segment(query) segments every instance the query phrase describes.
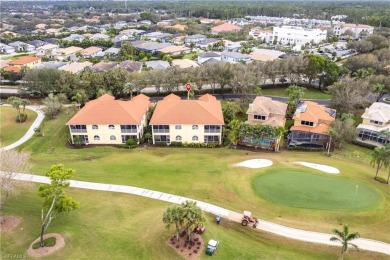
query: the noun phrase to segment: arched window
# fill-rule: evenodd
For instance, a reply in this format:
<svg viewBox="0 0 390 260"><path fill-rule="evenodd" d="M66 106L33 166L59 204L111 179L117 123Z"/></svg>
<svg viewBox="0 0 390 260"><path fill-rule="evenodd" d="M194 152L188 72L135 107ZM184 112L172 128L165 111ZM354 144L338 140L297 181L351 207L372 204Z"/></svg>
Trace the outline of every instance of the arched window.
<svg viewBox="0 0 390 260"><path fill-rule="evenodd" d="M97 135L95 135L94 138L94 140L100 140L100 137Z"/></svg>
<svg viewBox="0 0 390 260"><path fill-rule="evenodd" d="M176 125L175 128L177 130L181 130L182 129L181 125Z"/></svg>
<svg viewBox="0 0 390 260"><path fill-rule="evenodd" d="M182 137L178 135L177 137L176 135L176 141L182 141Z"/></svg>
<svg viewBox="0 0 390 260"><path fill-rule="evenodd" d="M98 129L98 125L92 125L92 129Z"/></svg>
<svg viewBox="0 0 390 260"><path fill-rule="evenodd" d="M116 140L116 137L113 135L111 135L110 138L110 140Z"/></svg>
<svg viewBox="0 0 390 260"><path fill-rule="evenodd" d="M192 139L192 141L198 141L198 136L193 136Z"/></svg>
<svg viewBox="0 0 390 260"><path fill-rule="evenodd" d="M115 126L113 125L109 125L109 129L115 129Z"/></svg>
<svg viewBox="0 0 390 260"><path fill-rule="evenodd" d="M198 125L192 125L192 130L198 130Z"/></svg>

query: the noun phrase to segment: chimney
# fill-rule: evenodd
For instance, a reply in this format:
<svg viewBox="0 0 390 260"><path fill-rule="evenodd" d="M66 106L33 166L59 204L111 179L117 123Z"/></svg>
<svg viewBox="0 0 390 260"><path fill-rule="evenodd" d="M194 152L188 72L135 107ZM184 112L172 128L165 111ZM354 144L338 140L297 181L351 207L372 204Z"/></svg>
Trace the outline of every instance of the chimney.
<svg viewBox="0 0 390 260"><path fill-rule="evenodd" d="M250 105L249 103L249 108L251 113L253 113L253 103L251 103Z"/></svg>
<svg viewBox="0 0 390 260"><path fill-rule="evenodd" d="M295 113L295 117L298 118L300 118L300 114L301 112L300 108L297 108Z"/></svg>

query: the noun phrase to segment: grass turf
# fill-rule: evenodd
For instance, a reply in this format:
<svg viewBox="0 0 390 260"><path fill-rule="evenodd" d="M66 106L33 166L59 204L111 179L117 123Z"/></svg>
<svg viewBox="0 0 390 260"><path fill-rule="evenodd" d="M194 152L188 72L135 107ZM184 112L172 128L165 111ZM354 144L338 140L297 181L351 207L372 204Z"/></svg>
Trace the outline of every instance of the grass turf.
<svg viewBox="0 0 390 260"><path fill-rule="evenodd" d="M305 94L303 95L303 99L330 99L330 95L317 89L311 88L306 88ZM272 87L270 88L265 88L261 90L261 94L263 95L272 96L277 96L286 97L288 96L286 91L287 87L286 88L280 87Z"/></svg>
<svg viewBox="0 0 390 260"><path fill-rule="evenodd" d="M47 232L61 234L65 240L65 247L51 255L46 259L183 259L166 244L167 238L174 233L174 229L166 230L162 220L162 215L166 208L172 204L124 194L76 189L68 189L67 193L80 202L80 208L72 213L58 215L52 222ZM223 219L220 225L215 224L213 216L206 215L206 232L201 236L206 244L209 239L216 239L221 243L212 259L336 259L339 253L339 248L291 240L247 227L243 227L238 223L233 223ZM32 184L27 187L24 186L20 194L11 198L5 209L5 214L19 216L22 220L21 225L11 232L2 234L2 241L0 248L3 255L24 255L31 242L39 236L40 228L40 215L42 200L37 195L38 185ZM364 251L349 250L346 258L361 259L386 259L385 255ZM210 259L202 251L200 259Z"/></svg>
<svg viewBox="0 0 390 260"><path fill-rule="evenodd" d="M38 115L34 112L26 109L25 112L27 115L27 120L23 123L16 123L16 117L17 115L15 109L11 107L0 106L0 146L6 146L20 139L27 131Z"/></svg>
<svg viewBox="0 0 390 260"><path fill-rule="evenodd" d="M380 199L379 193L363 183L358 182L338 176L331 175L310 173L302 171L285 169L287 170L271 170L265 174L257 176L253 182L253 187L256 193L268 200L275 203L282 204L293 207L312 209L342 210L347 209L363 209L375 206Z"/></svg>
<svg viewBox="0 0 390 260"><path fill-rule="evenodd" d="M50 166L57 163L65 163L65 166L75 169L77 173L74 178L78 180L136 186L184 196L215 204L222 207L239 212L246 210L252 211L255 216L284 225L313 231L328 232L343 223L360 232L365 237L390 242L387 226L390 213L390 206L388 202L390 198L389 186L381 184L373 180L375 169L369 166L369 150L355 146L345 145L345 149L334 152L332 157L325 156L320 152L312 152L284 151L280 153L263 153L229 149L225 148L217 149L161 148L153 147L139 148L130 150L104 146L81 149L70 149L65 146L69 133L65 123L73 115L68 111L60 115L57 119L51 120L45 119L42 129L44 137L34 137L20 148L25 151L31 152L33 167L33 173L42 175L49 170ZM294 208L272 202L257 195L252 187L252 181L255 176L265 174L271 168L259 169L234 168L232 164L253 158L262 158L272 160L274 164L271 169L288 169L303 170L313 172L305 167L294 164L294 162L304 160L309 162L331 165L341 170L341 177L362 183L375 190L379 195L380 199L377 204L365 209L350 209L328 210ZM388 172L382 169L379 176L384 176Z"/></svg>

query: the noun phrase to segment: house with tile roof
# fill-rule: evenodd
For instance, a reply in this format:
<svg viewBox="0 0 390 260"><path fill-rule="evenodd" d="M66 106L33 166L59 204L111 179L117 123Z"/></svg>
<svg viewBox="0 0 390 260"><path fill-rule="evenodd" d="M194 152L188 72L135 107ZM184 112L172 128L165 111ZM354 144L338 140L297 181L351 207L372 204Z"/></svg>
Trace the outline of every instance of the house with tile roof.
<svg viewBox="0 0 390 260"><path fill-rule="evenodd" d="M84 49L79 47L73 46L70 47L64 48L59 48L56 52L55 56L54 56L56 59L63 60L68 58L73 55L76 55L76 53L80 52Z"/></svg>
<svg viewBox="0 0 390 260"><path fill-rule="evenodd" d="M15 48L11 46L1 43L0 44L0 52L1 54L6 53L8 54L11 53L15 52Z"/></svg>
<svg viewBox="0 0 390 260"><path fill-rule="evenodd" d="M162 53L171 55L175 56L174 55L186 54L191 52L191 49L187 47L181 46L177 46L173 45L171 46L165 47L157 51L158 53Z"/></svg>
<svg viewBox="0 0 390 260"><path fill-rule="evenodd" d="M72 144L77 137L85 144L123 144L130 138L139 140L143 135L147 122L147 111L151 104L148 97L142 94L138 95L127 101L117 100L109 94L105 94L97 99L90 101L75 115L66 123L69 128Z"/></svg>
<svg viewBox="0 0 390 260"><path fill-rule="evenodd" d="M177 66L183 69L194 67L199 67L199 66L195 61L188 59L174 59L172 62L172 66Z"/></svg>
<svg viewBox="0 0 390 260"><path fill-rule="evenodd" d="M211 28L211 33L213 34L217 34L223 32L237 32L241 30L242 28L233 24L229 23L223 23L225 24L218 25L214 27Z"/></svg>
<svg viewBox="0 0 390 260"><path fill-rule="evenodd" d="M90 58L100 56L98 55L102 54L103 49L99 47L93 46L86 48L85 49L81 51L81 55L82 54L84 58Z"/></svg>
<svg viewBox="0 0 390 260"><path fill-rule="evenodd" d="M88 61L84 61L86 62L76 62L70 63L58 68L60 70L68 71L68 72L76 74L82 71L87 67L90 67L94 64Z"/></svg>
<svg viewBox="0 0 390 260"><path fill-rule="evenodd" d="M178 95L170 94L160 101L158 101L152 117L149 124L152 128L153 144L162 143L180 142L195 143L222 143L222 129L224 121L221 104L215 97L209 94L205 94L197 100L182 100Z"/></svg>
<svg viewBox="0 0 390 260"><path fill-rule="evenodd" d="M383 102L374 102L370 107L365 109L365 111L362 116L363 122L357 126L357 141L372 144L376 146L381 146L390 143L390 141L385 133L390 131L390 95L388 98L389 101L385 101L388 99L383 99Z"/></svg>
<svg viewBox="0 0 390 260"><path fill-rule="evenodd" d="M35 50L35 46L21 41L16 41L8 44L10 46L14 47L16 51L31 52L34 50Z"/></svg>
<svg viewBox="0 0 390 260"><path fill-rule="evenodd" d="M197 63L200 65L207 61L211 59L215 59L221 61L221 55L219 53L211 52L202 52L204 53L200 53L197 58Z"/></svg>
<svg viewBox="0 0 390 260"><path fill-rule="evenodd" d="M222 52L221 55L221 60L225 62L228 62L234 64L242 62L247 63L251 61L251 60L250 56L236 52Z"/></svg>
<svg viewBox="0 0 390 260"><path fill-rule="evenodd" d="M54 57L57 52L58 49L59 51L59 45L57 44L46 44L42 46L37 48L36 51L36 56L42 57L43 56L51 58Z"/></svg>
<svg viewBox="0 0 390 260"><path fill-rule="evenodd" d="M261 96L257 96L254 101L250 104L248 109L246 113L248 116L248 120L245 122L252 125L257 124L270 125L276 127L284 127L286 120L287 104L279 101L273 100L269 97Z"/></svg>
<svg viewBox="0 0 390 260"><path fill-rule="evenodd" d="M32 68L37 65L41 64L41 58L29 56L25 56L9 62L8 64L9 65L3 68L3 69L8 72L18 73L23 67Z"/></svg>
<svg viewBox="0 0 390 260"><path fill-rule="evenodd" d="M124 61L119 63L117 67L122 68L128 71L129 72L141 72L143 64L144 63L130 60L126 60Z"/></svg>
<svg viewBox="0 0 390 260"><path fill-rule="evenodd" d="M119 65L118 64L117 62L100 62L95 64L91 67L92 71L98 72L102 72L110 70L115 68Z"/></svg>
<svg viewBox="0 0 390 260"><path fill-rule="evenodd" d="M290 128L290 132L288 135L288 147L297 146L313 148L326 148L329 144L329 136L328 131L332 122L335 120L336 114L336 110L325 107L314 102L308 101L300 102L293 117L294 125Z"/></svg>

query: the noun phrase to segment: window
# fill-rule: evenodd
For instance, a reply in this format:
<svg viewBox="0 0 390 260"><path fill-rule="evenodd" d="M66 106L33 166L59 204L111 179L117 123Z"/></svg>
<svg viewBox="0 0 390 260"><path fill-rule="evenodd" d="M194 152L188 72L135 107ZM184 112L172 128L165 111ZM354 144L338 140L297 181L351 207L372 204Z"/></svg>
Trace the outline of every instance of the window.
<svg viewBox="0 0 390 260"><path fill-rule="evenodd" d="M94 140L100 140L100 137L97 135L95 135L94 138Z"/></svg>
<svg viewBox="0 0 390 260"><path fill-rule="evenodd" d="M312 126L314 125L314 123L309 121L301 121L301 125Z"/></svg>
<svg viewBox="0 0 390 260"><path fill-rule="evenodd" d="M109 127L107 128L111 129L115 129L115 126L113 125L109 125Z"/></svg>
<svg viewBox="0 0 390 260"><path fill-rule="evenodd" d="M182 129L181 125L176 125L175 128L177 130L181 130Z"/></svg>
<svg viewBox="0 0 390 260"><path fill-rule="evenodd" d="M219 136L204 136L204 142L206 143L210 143L219 142Z"/></svg>
<svg viewBox="0 0 390 260"><path fill-rule="evenodd" d="M86 125L70 125L71 132L76 133L85 133L87 132Z"/></svg>
<svg viewBox="0 0 390 260"><path fill-rule="evenodd" d="M120 126L121 130L121 133L137 133L137 125L122 125Z"/></svg>
<svg viewBox="0 0 390 260"><path fill-rule="evenodd" d="M192 125L192 130L198 130L198 125Z"/></svg>
<svg viewBox="0 0 390 260"><path fill-rule="evenodd" d="M92 129L98 129L98 126L96 125L92 125Z"/></svg>
<svg viewBox="0 0 390 260"><path fill-rule="evenodd" d="M222 126L216 125L205 125L204 128L205 133L220 133L221 127Z"/></svg>
<svg viewBox="0 0 390 260"><path fill-rule="evenodd" d="M168 135L155 135L154 138L156 143L160 142L164 142L169 143L170 141L170 136Z"/></svg>
<svg viewBox="0 0 390 260"><path fill-rule="evenodd" d="M266 120L266 116L260 115L254 115L254 119L257 120Z"/></svg>
<svg viewBox="0 0 390 260"><path fill-rule="evenodd" d="M122 135L121 138L122 139L122 143L126 143L128 139L132 138L133 139L137 139L137 136L135 135Z"/></svg>
<svg viewBox="0 0 390 260"><path fill-rule="evenodd" d="M193 136L192 139L192 141L198 141L198 136Z"/></svg>
<svg viewBox="0 0 390 260"><path fill-rule="evenodd" d="M182 137L178 135L179 136L176 136L175 140L178 141L182 141Z"/></svg>
<svg viewBox="0 0 390 260"><path fill-rule="evenodd" d="M371 124L382 125L383 123L381 121L371 120L370 121Z"/></svg>
<svg viewBox="0 0 390 260"><path fill-rule="evenodd" d="M116 137L113 135L111 135L110 138L110 140L116 140Z"/></svg>
<svg viewBox="0 0 390 260"><path fill-rule="evenodd" d="M169 133L169 125L153 125L153 133Z"/></svg>

